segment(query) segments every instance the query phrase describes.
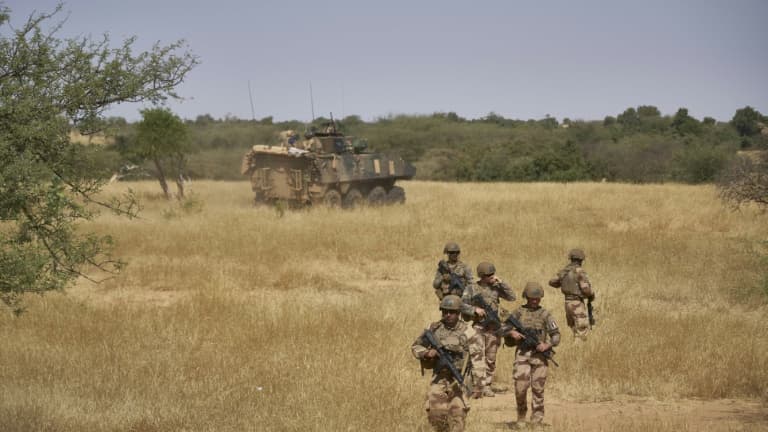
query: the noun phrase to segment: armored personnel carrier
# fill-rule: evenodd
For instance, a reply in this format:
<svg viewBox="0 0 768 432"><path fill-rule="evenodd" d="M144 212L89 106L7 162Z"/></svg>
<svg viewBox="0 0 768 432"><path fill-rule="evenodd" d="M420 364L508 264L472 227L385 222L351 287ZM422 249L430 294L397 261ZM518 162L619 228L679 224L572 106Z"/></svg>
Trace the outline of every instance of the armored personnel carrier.
<svg viewBox="0 0 768 432"><path fill-rule="evenodd" d="M344 135L336 130L335 122L324 127L323 132L313 131L304 135L304 139L299 139L299 135L292 131L281 132L279 145L255 145L242 159L241 173L250 178L255 204L275 202L281 200L297 206L322 204L327 206L351 208L361 204L378 205L401 203L405 202L405 192L402 187L394 185L397 180L411 179L415 174L415 168L400 157L367 151L367 143L363 140Z"/></svg>

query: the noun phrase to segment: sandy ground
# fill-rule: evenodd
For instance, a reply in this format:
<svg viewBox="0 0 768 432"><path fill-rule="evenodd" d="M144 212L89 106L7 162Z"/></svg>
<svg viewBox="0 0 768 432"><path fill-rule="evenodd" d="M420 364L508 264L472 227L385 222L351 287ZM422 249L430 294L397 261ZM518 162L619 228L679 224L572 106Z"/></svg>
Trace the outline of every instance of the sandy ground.
<svg viewBox="0 0 768 432"><path fill-rule="evenodd" d="M585 403L564 401L549 397L545 398L545 429L557 430L608 431L624 426L631 430L645 429L652 430L654 425L663 426L679 426L682 430L699 431L768 431L768 406L760 401L731 399L707 400L686 399L671 401L661 401L626 396L612 401ZM495 397L472 401L470 417L477 416L490 419L497 430L518 430L522 425L516 424L515 400L512 391Z"/></svg>

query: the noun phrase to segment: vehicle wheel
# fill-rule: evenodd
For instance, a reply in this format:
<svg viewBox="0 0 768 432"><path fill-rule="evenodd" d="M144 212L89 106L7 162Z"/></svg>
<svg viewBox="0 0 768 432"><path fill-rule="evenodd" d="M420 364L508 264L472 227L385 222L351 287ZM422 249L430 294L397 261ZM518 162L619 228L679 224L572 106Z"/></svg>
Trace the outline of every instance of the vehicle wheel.
<svg viewBox="0 0 768 432"><path fill-rule="evenodd" d="M386 190L381 186L375 186L369 193L367 199L369 205L373 206L377 206L382 205L386 202L387 194Z"/></svg>
<svg viewBox="0 0 768 432"><path fill-rule="evenodd" d="M256 206L260 206L265 204L265 198L263 194L258 192L256 192L254 196L253 205Z"/></svg>
<svg viewBox="0 0 768 432"><path fill-rule="evenodd" d="M363 200L363 195L358 189L352 188L346 194L343 199L343 208L354 208L362 204Z"/></svg>
<svg viewBox="0 0 768 432"><path fill-rule="evenodd" d="M342 201L342 196L338 191L334 189L330 189L324 194L323 199L323 203L326 207L333 208L341 207Z"/></svg>
<svg viewBox="0 0 768 432"><path fill-rule="evenodd" d="M387 194L387 204L403 204L405 201L405 192L403 188L398 186L394 186Z"/></svg>

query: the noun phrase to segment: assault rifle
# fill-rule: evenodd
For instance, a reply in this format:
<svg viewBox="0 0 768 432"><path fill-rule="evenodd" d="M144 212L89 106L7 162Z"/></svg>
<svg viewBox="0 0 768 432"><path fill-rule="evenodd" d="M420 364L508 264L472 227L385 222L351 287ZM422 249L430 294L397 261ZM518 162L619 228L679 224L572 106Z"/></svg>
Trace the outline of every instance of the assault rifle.
<svg viewBox="0 0 768 432"><path fill-rule="evenodd" d="M500 318L498 314L484 299L481 294L477 294L472 297L472 304L475 304L484 309L485 313L485 318L479 323L485 328L498 329L502 327L502 323Z"/></svg>
<svg viewBox="0 0 768 432"><path fill-rule="evenodd" d="M593 309L592 300L588 300L587 305L588 317L589 321L590 329L594 326L596 321L595 320L593 313Z"/></svg>
<svg viewBox="0 0 768 432"><path fill-rule="evenodd" d="M438 379L438 373L444 369L448 369L453 377L460 385L463 390L468 394L470 393L470 389L465 382L461 374L454 365L452 356L446 350L436 339L433 332L427 328L423 335L430 347L436 350L438 354L436 362L434 366L435 377L434 382Z"/></svg>
<svg viewBox="0 0 768 432"><path fill-rule="evenodd" d="M461 297L464 291L464 287L462 282L456 274L452 272L445 260L440 260L438 264L438 272L443 275L449 274L450 276L449 291L452 293L456 292L457 296Z"/></svg>
<svg viewBox="0 0 768 432"><path fill-rule="evenodd" d="M512 314L505 321L503 326L498 330L497 335L500 336L505 336L510 330L514 330L523 335L523 339L518 346L521 351L527 351L531 350L535 351L540 342L536 330L524 327ZM559 366L557 362L553 359L555 353L551 346L548 350L541 352L543 356L552 362L555 366Z"/></svg>

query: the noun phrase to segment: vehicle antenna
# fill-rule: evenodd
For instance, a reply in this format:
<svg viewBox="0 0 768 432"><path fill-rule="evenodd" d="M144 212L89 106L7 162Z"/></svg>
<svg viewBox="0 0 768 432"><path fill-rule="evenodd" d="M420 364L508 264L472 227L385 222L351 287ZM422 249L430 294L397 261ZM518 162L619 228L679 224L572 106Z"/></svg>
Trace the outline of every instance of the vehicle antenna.
<svg viewBox="0 0 768 432"><path fill-rule="evenodd" d="M252 120L255 121L255 114L253 100L252 96L250 80L248 80L248 86L249 94L250 104L252 115Z"/></svg>
<svg viewBox="0 0 768 432"><path fill-rule="evenodd" d="M313 97L312 86L311 81L309 83L310 93L311 109L312 117L312 121L313 123L315 119L314 110L314 106Z"/></svg>

